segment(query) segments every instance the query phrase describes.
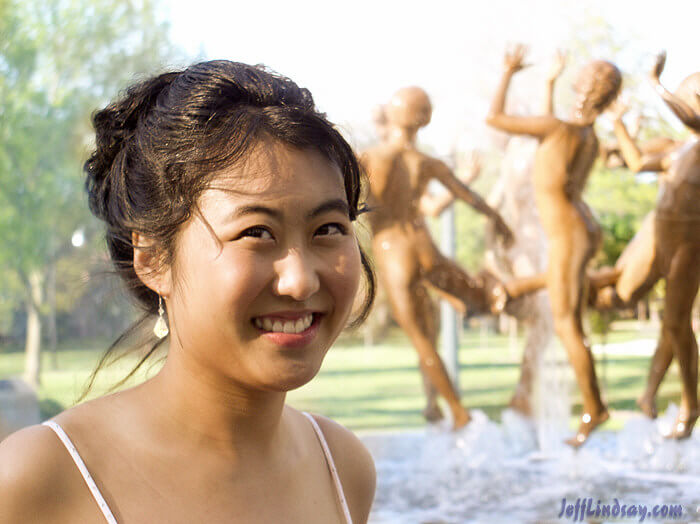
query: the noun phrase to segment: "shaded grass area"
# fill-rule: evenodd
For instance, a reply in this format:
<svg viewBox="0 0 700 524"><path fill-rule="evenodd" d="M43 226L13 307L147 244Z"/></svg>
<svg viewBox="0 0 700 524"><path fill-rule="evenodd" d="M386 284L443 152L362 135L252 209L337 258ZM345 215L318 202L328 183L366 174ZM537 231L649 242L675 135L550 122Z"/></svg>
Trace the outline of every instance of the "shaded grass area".
<svg viewBox="0 0 700 524"><path fill-rule="evenodd" d="M319 374L310 384L288 394L289 403L297 408L326 415L355 430L400 430L425 426L421 413L424 403L423 389L417 367L417 358L406 337L396 329L381 343L368 348L352 337L341 339L329 353ZM468 407L481 409L492 419L500 420L500 413L507 405L518 378L523 338L512 339L507 336L467 330L462 334L460 346L460 380L463 403ZM48 417L74 404L107 343L103 341L85 341L61 346L57 355L58 369L51 369L51 355L44 354L42 385L38 393L41 401L42 415ZM608 355L598 358L597 369L605 397L613 410L636 410L635 399L644 389L650 358L637 355ZM130 357L102 371L98 376L92 397L103 393L129 372L137 357ZM671 402L678 402L680 388L676 364L671 367L659 393L658 405L661 412ZM0 349L0 378L21 375L24 364L22 352ZM656 333L623 328L615 331L606 338L609 343L632 341L639 338L655 338ZM156 372L159 365L148 365L129 384L137 382ZM622 426L618 418L614 417L605 427L612 429ZM578 403L578 395L572 382L572 399ZM574 414L580 413L580 404L573 407ZM561 351L560 358L566 360Z"/></svg>

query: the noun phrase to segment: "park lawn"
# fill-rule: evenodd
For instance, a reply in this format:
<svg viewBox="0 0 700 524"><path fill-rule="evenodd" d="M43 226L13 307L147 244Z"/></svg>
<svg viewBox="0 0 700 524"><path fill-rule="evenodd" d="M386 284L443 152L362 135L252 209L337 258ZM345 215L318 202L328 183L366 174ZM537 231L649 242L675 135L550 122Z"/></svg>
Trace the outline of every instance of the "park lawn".
<svg viewBox="0 0 700 524"><path fill-rule="evenodd" d="M356 338L346 337L338 342L325 359L321 372L312 382L288 395L289 403L297 408L326 415L354 430L405 430L425 426L421 413L424 401L420 376L417 370L417 358L406 337L395 329L382 343L367 348ZM460 347L460 384L463 403L471 408L481 409L492 419L499 420L501 411L506 407L519 376L522 340L476 330L462 333ZM74 404L106 345L105 341L84 341L73 345L77 349L69 349L65 343L57 353L58 369L51 369L51 355L44 354L44 373L38 394L42 403L42 413L46 418ZM604 396L613 410L627 412L635 409L634 400L644 388L649 362L648 356L628 355L598 356L597 368ZM124 376L135 362L135 357L130 357L100 372L91 397L104 393ZM680 390L677 368L673 365L659 392L659 408L663 411L669 402L677 402ZM3 351L0 347L0 378L22 375L23 353ZM608 342L630 341L641 336L636 329L622 329L608 337ZM150 364L127 384L135 383L156 372L159 366ZM575 385L571 382L571 397L574 401L572 425L580 411ZM622 426L621 418L613 416L605 428L616 429ZM564 353L559 351L557 358L566 367ZM642 334L643 338L654 338L649 334Z"/></svg>

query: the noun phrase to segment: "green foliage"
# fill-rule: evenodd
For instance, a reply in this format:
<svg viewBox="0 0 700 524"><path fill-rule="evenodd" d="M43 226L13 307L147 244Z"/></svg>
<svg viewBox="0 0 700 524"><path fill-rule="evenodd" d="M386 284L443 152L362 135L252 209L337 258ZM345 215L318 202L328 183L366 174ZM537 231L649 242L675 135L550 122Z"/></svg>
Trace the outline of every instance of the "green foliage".
<svg viewBox="0 0 700 524"><path fill-rule="evenodd" d="M487 224L485 217L472 208L465 204L458 203L455 208L456 222L457 247L456 256L458 262L466 268L471 273L475 273L483 268L483 262L485 247L485 228ZM482 192L481 196L486 196Z"/></svg>
<svg viewBox="0 0 700 524"><path fill-rule="evenodd" d="M589 324L591 332L600 335L606 335L609 331L612 323L616 316L615 312L607 311L598 311L592 308L588 313Z"/></svg>
<svg viewBox="0 0 700 524"><path fill-rule="evenodd" d="M2 44L0 62L3 74L0 86L0 139L0 182L3 213L0 217L0 236L13 248L2 250L7 254L1 262L26 275L32 269L41 268L67 242L75 228L88 219L82 191L81 157L83 153L88 116L92 109L130 80L133 74L160 66L165 58L163 51L169 49L165 27L154 20L153 2L138 3L106 0L85 0L68 2L42 1L21 3L16 0L2 0Z"/></svg>
<svg viewBox="0 0 700 524"><path fill-rule="evenodd" d="M603 244L594 261L595 265L613 265L639 228L645 216L654 208L657 190L656 183L643 181L633 175L629 170L622 168L611 170L605 167L599 162L594 169L590 177L585 196L585 200L593 210L603 230Z"/></svg>
<svg viewBox="0 0 700 524"><path fill-rule="evenodd" d="M83 189L82 167L91 129L88 116L95 108L103 105L139 74L156 70L173 61L178 51L169 43L167 26L157 18L158 7L153 0L36 0L28 3L18 0L0 0L0 275L0 295L4 303L0 316L27 299L27 276L34 272L46 274L47 268L75 251L70 242L73 232L80 228L94 234L99 230L89 213ZM71 263L86 272L92 258L84 247L81 256L73 256ZM66 296L58 301L68 305L75 301L75 296ZM89 235L87 245L95 245Z"/></svg>

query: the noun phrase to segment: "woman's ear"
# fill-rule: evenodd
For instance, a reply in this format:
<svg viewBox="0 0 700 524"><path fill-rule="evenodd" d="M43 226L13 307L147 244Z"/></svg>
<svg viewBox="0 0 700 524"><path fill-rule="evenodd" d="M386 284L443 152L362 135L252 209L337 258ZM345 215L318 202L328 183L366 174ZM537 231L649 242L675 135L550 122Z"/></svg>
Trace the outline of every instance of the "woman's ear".
<svg viewBox="0 0 700 524"><path fill-rule="evenodd" d="M154 241L140 233L134 231L132 234L133 256L133 264L134 270L139 279L149 288L161 296L168 297L171 291L171 268L163 265L161 257L157 249L153 249Z"/></svg>

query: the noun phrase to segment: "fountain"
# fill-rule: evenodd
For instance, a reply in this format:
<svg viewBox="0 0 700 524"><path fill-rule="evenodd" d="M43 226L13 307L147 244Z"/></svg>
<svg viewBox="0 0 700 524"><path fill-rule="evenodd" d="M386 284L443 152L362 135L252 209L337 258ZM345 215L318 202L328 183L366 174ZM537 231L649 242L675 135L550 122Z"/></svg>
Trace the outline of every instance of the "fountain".
<svg viewBox="0 0 700 524"><path fill-rule="evenodd" d="M396 434L366 435L362 438L375 459L378 481L375 501L370 518L372 523L557 522L563 521L618 522L623 519L634 522L700 522L700 431L684 439L674 438L687 435L679 429L679 421L689 420L693 406L687 397L698 388L686 386L694 378L688 371L686 353L673 353L679 358L684 387L681 408L672 403L663 415L653 421L641 414L631 415L620 431L598 430L589 437L587 431L579 441L587 444L582 447L567 446L563 440L569 431L570 395L575 381L559 344L543 342L534 377L532 419L510 408L502 411L500 422L492 421L481 410L472 410L469 424L455 431L449 431L449 420L422 430ZM664 60L660 57L656 67L656 89L687 126L698 132L700 112L691 113L657 82ZM522 51L506 57L513 72L522 66ZM495 104L497 116L501 116L506 81ZM683 82L693 81L693 103L698 102L697 76ZM695 169L676 179L684 183L699 172ZM630 347L636 353L646 350L645 341ZM593 63L593 67L616 71L608 63ZM676 227L696 227L685 217ZM626 132L618 121L615 132L624 139ZM693 137L684 152L697 147L697 138ZM586 413L582 419L582 425L588 424L592 417ZM683 186L678 195L691 194L691 190ZM688 270L694 277L698 266L693 264ZM692 288L685 293L694 297L697 290ZM697 214L693 210L692 223L697 225ZM611 83L619 84L616 72ZM616 89L610 88L606 101ZM679 167L697 166L689 163Z"/></svg>
<svg viewBox="0 0 700 524"><path fill-rule="evenodd" d="M509 409L502 412L500 424L492 421L480 410L472 410L473 421L462 430L452 433L434 425L421 431L398 434L366 435L363 440L375 458L378 482L375 501L370 520L374 524L492 522L554 522L572 520L565 517L559 518L563 498L573 505L577 499L591 498L594 510L599 500L601 505L644 505L650 513L655 505L681 506L681 517L670 522L697 522L700 517L700 437L697 433L687 440L666 439L660 435L672 427L679 408L673 405L656 422L641 415L631 418L620 432L598 431L582 448L574 449L563 443L568 429L559 419L543 418L536 424ZM555 406L542 406L540 413L555 413ZM590 518L589 522L606 522L615 520ZM559 401L552 394L540 397ZM659 521L647 516L646 521Z"/></svg>

